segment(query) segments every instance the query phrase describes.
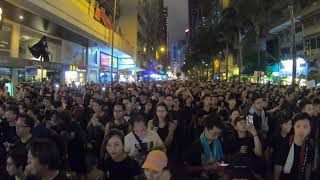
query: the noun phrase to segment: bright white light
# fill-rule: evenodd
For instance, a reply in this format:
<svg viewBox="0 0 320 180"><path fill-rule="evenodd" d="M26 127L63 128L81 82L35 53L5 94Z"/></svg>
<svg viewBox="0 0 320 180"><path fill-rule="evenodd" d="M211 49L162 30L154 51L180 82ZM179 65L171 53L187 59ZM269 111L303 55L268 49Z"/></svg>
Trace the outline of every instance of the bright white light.
<svg viewBox="0 0 320 180"><path fill-rule="evenodd" d="M23 20L25 18L21 15L20 14L19 19Z"/></svg>
<svg viewBox="0 0 320 180"><path fill-rule="evenodd" d="M105 91L107 89L104 87L102 87L102 91Z"/></svg>
<svg viewBox="0 0 320 180"><path fill-rule="evenodd" d="M186 33L189 32L189 28L185 30Z"/></svg>
<svg viewBox="0 0 320 180"><path fill-rule="evenodd" d="M59 84L55 84L55 86L58 90L59 86L60 88Z"/></svg>
<svg viewBox="0 0 320 180"><path fill-rule="evenodd" d="M286 74L292 74L293 64L292 59L287 59L289 60L282 60L281 63L282 65L280 70L281 74L285 75ZM297 58L296 60L297 74L301 74L308 69L306 69L307 67L306 62L305 60L301 58Z"/></svg>
<svg viewBox="0 0 320 180"><path fill-rule="evenodd" d="M156 79L160 79L162 77L160 75L156 74L151 74L150 77Z"/></svg>
<svg viewBox="0 0 320 180"><path fill-rule="evenodd" d="M77 87L78 89L80 85L80 82L75 82L75 84Z"/></svg>
<svg viewBox="0 0 320 180"><path fill-rule="evenodd" d="M279 72L272 72L272 75L277 77L278 75L279 77Z"/></svg>

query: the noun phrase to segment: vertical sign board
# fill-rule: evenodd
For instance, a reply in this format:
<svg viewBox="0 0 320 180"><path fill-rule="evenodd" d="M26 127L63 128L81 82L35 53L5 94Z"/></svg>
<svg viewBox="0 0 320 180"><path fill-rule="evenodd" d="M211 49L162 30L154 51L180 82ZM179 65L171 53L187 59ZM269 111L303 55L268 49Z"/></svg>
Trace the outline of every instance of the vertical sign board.
<svg viewBox="0 0 320 180"><path fill-rule="evenodd" d="M11 26L7 25L3 25L2 28L0 25L0 55L9 56L10 54L11 38L11 33L12 29Z"/></svg>

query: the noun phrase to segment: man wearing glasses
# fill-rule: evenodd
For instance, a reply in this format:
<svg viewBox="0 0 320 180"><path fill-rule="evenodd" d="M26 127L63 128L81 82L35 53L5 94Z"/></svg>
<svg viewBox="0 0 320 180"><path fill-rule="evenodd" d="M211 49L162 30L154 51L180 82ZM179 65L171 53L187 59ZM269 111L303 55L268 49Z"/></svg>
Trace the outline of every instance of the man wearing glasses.
<svg viewBox="0 0 320 180"><path fill-rule="evenodd" d="M26 151L26 147L29 142L31 142L32 138L31 130L34 126L34 122L32 118L28 116L22 115L21 115L16 122L16 133L19 138L18 142L15 144L15 148L17 148L21 150Z"/></svg>

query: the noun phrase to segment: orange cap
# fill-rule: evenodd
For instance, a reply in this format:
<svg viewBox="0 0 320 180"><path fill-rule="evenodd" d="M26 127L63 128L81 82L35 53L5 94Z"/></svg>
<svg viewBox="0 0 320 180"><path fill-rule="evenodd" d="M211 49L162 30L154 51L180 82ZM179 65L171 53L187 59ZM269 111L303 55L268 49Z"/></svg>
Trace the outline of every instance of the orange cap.
<svg viewBox="0 0 320 180"><path fill-rule="evenodd" d="M144 163L142 167L142 168L146 169L150 169L155 171L160 172L166 167L167 167L168 160L166 154L164 152L157 150L153 150L148 154L147 158Z"/></svg>

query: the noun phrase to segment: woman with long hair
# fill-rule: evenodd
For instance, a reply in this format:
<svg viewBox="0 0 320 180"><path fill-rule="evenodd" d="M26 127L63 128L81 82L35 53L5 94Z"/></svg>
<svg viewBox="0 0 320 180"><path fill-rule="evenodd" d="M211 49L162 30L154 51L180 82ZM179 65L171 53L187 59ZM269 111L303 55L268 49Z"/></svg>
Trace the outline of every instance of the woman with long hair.
<svg viewBox="0 0 320 180"><path fill-rule="evenodd" d="M154 119L149 121L148 124L148 129L153 130L158 133L158 134L166 146L167 147L169 147L171 144L173 140L174 134L176 127L176 125L170 121L170 119L168 115L168 109L166 105L167 104L161 103L156 106L156 111L154 117Z"/></svg>
<svg viewBox="0 0 320 180"><path fill-rule="evenodd" d="M99 166L99 170L100 168L104 173L104 177L100 178L102 179L111 180L137 180L139 175L141 174L141 169L138 163L138 162L133 159L132 160L124 150L125 145L124 144L124 134L120 131L116 129L111 129L105 138L106 140L102 147L105 147L105 152L106 156L102 161Z"/></svg>

